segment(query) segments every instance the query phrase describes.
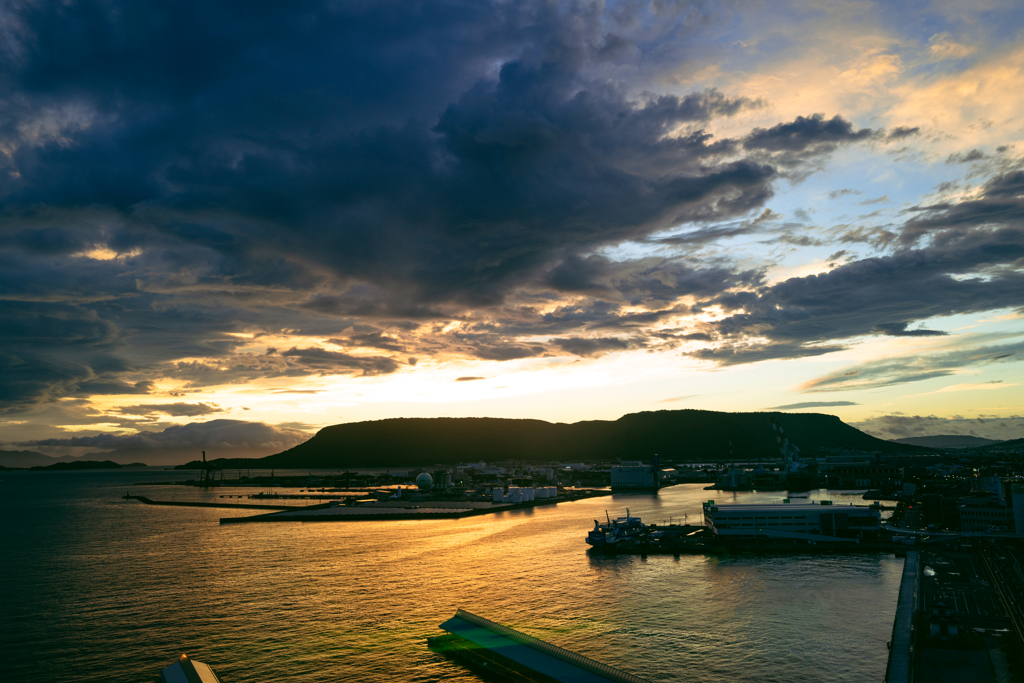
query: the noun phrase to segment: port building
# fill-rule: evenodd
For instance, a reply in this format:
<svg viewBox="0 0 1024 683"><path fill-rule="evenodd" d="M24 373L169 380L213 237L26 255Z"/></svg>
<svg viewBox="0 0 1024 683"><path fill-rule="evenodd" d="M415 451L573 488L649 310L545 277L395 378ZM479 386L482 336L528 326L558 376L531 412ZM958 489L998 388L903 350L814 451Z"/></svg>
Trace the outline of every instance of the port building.
<svg viewBox="0 0 1024 683"><path fill-rule="evenodd" d="M881 513L876 509L851 505L832 505L830 501L813 501L809 503L753 504L726 504L716 505L713 500L703 504L704 523L716 536L743 538L772 538L821 541L848 541L862 537L863 533L878 531Z"/></svg>
<svg viewBox="0 0 1024 683"><path fill-rule="evenodd" d="M610 471L611 481L611 487L613 491L628 490L657 490L661 483L661 477L660 456L655 455L653 466L644 465L641 461L627 461L611 467Z"/></svg>

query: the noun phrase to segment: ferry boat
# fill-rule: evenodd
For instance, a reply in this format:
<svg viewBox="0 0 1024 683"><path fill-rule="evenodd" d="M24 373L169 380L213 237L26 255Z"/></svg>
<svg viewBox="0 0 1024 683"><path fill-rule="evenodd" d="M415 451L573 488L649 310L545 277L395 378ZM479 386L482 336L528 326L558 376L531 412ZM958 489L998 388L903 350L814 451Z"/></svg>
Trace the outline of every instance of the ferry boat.
<svg viewBox="0 0 1024 683"><path fill-rule="evenodd" d="M594 529L590 531L585 541L595 549L613 550L615 545L639 537L646 529L640 518L631 516L627 507L626 516L611 520L606 510L607 523L602 524L596 519Z"/></svg>

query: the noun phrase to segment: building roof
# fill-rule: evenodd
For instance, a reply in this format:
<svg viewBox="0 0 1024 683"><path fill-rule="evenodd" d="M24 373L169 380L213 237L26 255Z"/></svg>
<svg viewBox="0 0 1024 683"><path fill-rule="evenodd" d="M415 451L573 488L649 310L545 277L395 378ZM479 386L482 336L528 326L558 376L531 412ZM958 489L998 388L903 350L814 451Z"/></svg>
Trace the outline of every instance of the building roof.
<svg viewBox="0 0 1024 683"><path fill-rule="evenodd" d="M563 649L460 609L454 617L440 625L442 629L507 658L519 665L542 673L549 678L564 683L648 683L646 680L575 653Z"/></svg>

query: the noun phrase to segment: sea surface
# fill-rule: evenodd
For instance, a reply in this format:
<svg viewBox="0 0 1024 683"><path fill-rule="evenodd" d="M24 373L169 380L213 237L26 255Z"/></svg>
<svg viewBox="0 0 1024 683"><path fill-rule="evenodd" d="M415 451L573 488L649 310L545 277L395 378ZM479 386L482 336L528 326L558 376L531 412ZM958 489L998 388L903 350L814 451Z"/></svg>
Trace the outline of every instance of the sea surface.
<svg viewBox="0 0 1024 683"><path fill-rule="evenodd" d="M649 522L698 520L702 500L779 502L784 493L729 494L694 484L663 489L658 496L626 494L458 520L219 525L220 517L256 514L252 511L149 506L119 499L127 490L156 499L206 500L259 489L202 490L177 486L133 486L138 482L183 479L181 471L121 470L110 472L0 472L0 587L0 681L151 681L183 652L211 665L225 683L361 681L479 681L478 677L425 647L425 637L441 634L437 626L461 608L654 681L831 683L883 681L903 560L888 554L761 556L755 555L591 557L583 540L595 519L631 512ZM862 503L859 496L819 492L810 497Z"/></svg>

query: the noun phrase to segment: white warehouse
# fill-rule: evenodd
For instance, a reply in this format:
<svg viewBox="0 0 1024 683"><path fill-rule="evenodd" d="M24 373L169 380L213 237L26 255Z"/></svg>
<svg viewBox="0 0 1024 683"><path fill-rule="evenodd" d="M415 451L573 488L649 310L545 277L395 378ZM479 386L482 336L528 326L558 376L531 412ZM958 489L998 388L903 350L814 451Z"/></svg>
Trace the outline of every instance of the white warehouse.
<svg viewBox="0 0 1024 683"><path fill-rule="evenodd" d="M879 525L881 513L876 509L851 505L835 506L829 501L793 504L789 503L753 505L735 504L715 505L713 500L703 504L705 526L709 527L717 536L785 538L825 541L858 539L864 531L876 531Z"/></svg>

